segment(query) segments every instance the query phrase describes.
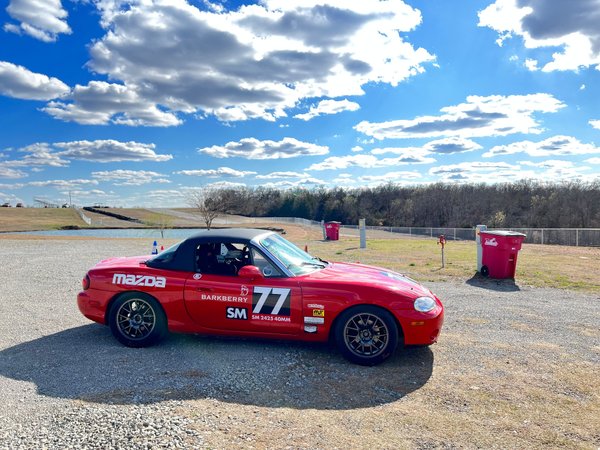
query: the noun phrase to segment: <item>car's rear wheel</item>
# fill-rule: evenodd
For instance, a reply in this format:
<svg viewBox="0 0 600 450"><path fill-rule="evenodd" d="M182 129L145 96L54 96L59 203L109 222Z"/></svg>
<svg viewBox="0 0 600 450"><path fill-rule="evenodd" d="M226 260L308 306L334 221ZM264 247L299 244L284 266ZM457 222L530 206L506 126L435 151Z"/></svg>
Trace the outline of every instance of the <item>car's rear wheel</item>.
<svg viewBox="0 0 600 450"><path fill-rule="evenodd" d="M393 354L398 345L398 328L394 319L389 312L379 307L365 305L352 308L342 313L336 322L335 335L338 348L344 357L352 362L363 365L377 365Z"/></svg>
<svg viewBox="0 0 600 450"><path fill-rule="evenodd" d="M167 323L166 316L161 306L154 298L147 294L139 292L133 292L121 295L114 302L110 310L109 317L109 324L111 331L116 339L123 344L130 347L146 347L155 344L164 338L167 333Z"/></svg>

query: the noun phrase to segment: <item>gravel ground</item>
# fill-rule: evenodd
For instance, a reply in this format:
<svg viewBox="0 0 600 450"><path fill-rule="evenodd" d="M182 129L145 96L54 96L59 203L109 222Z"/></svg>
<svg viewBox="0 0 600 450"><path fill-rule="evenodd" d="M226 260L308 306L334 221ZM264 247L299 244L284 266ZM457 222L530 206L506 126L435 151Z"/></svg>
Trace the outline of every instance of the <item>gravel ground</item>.
<svg viewBox="0 0 600 450"><path fill-rule="evenodd" d="M431 347L404 349L383 365L371 368L350 365L330 346L325 345L173 335L158 347L131 350L116 343L107 328L90 322L78 312L75 301L82 276L96 261L110 256L148 253L147 240L13 239L0 238L0 448L406 448L600 448L600 302L597 296L483 280L427 284L446 304L446 320L440 343Z"/></svg>

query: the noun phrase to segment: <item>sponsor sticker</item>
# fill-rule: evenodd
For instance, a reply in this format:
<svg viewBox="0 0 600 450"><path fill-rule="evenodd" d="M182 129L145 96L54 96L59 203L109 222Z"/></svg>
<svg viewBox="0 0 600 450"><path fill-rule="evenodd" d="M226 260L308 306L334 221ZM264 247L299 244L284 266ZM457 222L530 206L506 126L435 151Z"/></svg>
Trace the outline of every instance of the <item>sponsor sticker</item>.
<svg viewBox="0 0 600 450"><path fill-rule="evenodd" d="M240 294L242 296L247 296L249 292L249 290L247 286L242 284Z"/></svg>
<svg viewBox="0 0 600 450"><path fill-rule="evenodd" d="M198 280L202 278L202 274L200 273L196 273L193 275L193 279Z"/></svg>
<svg viewBox="0 0 600 450"><path fill-rule="evenodd" d="M312 303L314 304L308 304L307 307L310 308L320 309L324 309L324 306L320 304L316 304Z"/></svg>
<svg viewBox="0 0 600 450"><path fill-rule="evenodd" d="M243 303L249 302L247 297L241 297L228 295L210 294L201 294L201 300L216 301L220 302Z"/></svg>
<svg viewBox="0 0 600 450"><path fill-rule="evenodd" d="M290 294L291 290L287 288L275 288L257 286L253 288L252 301L253 308L252 313L257 315L290 316Z"/></svg>
<svg viewBox="0 0 600 450"><path fill-rule="evenodd" d="M307 324L324 324L324 318L320 317L304 317L304 323Z"/></svg>
<svg viewBox="0 0 600 450"><path fill-rule="evenodd" d="M246 308L232 307L227 307L226 310L226 318L229 319L244 320L248 320L248 309Z"/></svg>
<svg viewBox="0 0 600 450"><path fill-rule="evenodd" d="M140 286L161 288L165 288L166 284L166 278L158 276L151 276L127 274L114 273L112 283L116 284L132 286Z"/></svg>
<svg viewBox="0 0 600 450"><path fill-rule="evenodd" d="M324 309L313 309L312 312L312 316L315 317L325 317L325 313Z"/></svg>

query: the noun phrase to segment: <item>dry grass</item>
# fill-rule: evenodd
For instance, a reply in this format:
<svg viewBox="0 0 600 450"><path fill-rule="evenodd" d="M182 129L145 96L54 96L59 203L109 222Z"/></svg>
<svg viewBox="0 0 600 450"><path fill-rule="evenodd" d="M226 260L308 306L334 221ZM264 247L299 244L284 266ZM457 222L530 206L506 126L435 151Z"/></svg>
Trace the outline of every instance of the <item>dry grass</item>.
<svg viewBox="0 0 600 450"><path fill-rule="evenodd" d="M87 226L74 209L68 208L0 208L0 232L13 231L30 231L39 230L58 229L65 226L76 226L83 227Z"/></svg>

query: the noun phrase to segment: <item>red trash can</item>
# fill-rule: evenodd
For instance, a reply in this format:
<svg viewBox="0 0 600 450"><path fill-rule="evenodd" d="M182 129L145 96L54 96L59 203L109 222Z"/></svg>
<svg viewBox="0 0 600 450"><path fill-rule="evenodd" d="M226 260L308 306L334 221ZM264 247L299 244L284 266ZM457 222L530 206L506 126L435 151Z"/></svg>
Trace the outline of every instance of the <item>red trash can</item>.
<svg viewBox="0 0 600 450"><path fill-rule="evenodd" d="M341 223L341 222L334 221L330 221L325 223L326 237L326 239L331 240L339 240L339 231Z"/></svg>
<svg viewBox="0 0 600 450"><path fill-rule="evenodd" d="M518 253L524 240L527 236L521 233L510 231L497 230L493 231L481 231L480 235L482 250L482 266L480 271L481 275L497 279L515 278Z"/></svg>

